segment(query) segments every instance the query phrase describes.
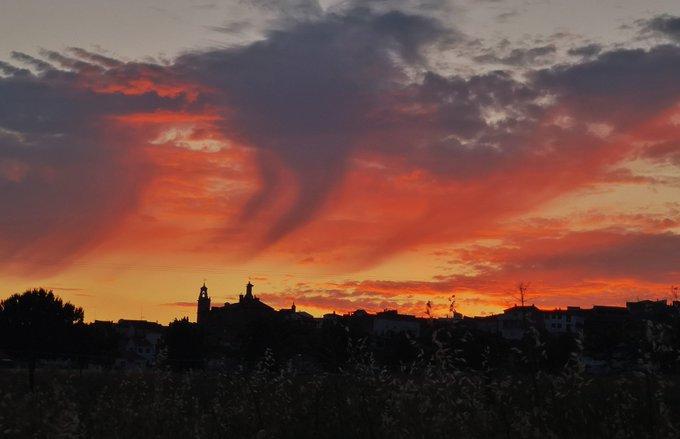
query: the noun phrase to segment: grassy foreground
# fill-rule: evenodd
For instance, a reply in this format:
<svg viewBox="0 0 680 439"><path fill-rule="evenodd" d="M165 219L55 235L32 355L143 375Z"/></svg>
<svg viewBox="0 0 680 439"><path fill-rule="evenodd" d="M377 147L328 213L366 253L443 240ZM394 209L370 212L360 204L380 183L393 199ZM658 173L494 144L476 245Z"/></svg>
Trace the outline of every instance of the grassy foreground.
<svg viewBox="0 0 680 439"><path fill-rule="evenodd" d="M27 392L25 370L0 370L0 436L7 438L302 438L612 438L677 438L680 431L680 404L680 387L676 376L655 374L651 369L604 377L585 376L576 366L557 374L481 372L455 368L445 357L424 363L416 362L398 371L389 371L375 364L370 358L357 359L340 372L305 375L275 365L273 359L266 357L249 371L176 373L161 371L141 373L56 371L38 370L35 392Z"/></svg>

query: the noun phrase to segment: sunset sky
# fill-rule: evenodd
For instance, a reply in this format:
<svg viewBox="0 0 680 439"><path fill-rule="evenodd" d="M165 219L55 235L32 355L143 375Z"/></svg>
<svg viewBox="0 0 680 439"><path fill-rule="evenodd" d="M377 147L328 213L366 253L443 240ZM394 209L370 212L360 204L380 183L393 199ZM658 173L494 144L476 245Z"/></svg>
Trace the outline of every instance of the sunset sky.
<svg viewBox="0 0 680 439"><path fill-rule="evenodd" d="M671 299L670 285L680 285L680 3L676 0L459 0L329 1L283 0L3 0L0 21L0 297L42 286L85 309L87 321L139 317L166 323L177 317L195 318L195 303L204 278L214 305L236 300L250 278L263 301L277 308L292 305L318 316L333 311L396 309L423 316L429 299L437 316L445 316L455 293L457 310L467 315L493 314L513 304L517 282L530 282L529 302L545 308L571 305L616 304L638 299Z"/></svg>

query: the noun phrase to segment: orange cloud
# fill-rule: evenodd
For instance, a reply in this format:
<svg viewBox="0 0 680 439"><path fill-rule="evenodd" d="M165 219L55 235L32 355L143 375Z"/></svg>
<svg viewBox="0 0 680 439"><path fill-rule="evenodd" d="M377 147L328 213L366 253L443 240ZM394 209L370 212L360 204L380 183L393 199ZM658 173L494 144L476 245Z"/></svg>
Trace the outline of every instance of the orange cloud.
<svg viewBox="0 0 680 439"><path fill-rule="evenodd" d="M136 113L117 115L112 116L113 119L120 122L135 124L163 124L167 125L192 123L201 122L210 122L220 120L220 116L216 114L195 114L184 112L178 112L161 110L157 111L144 113Z"/></svg>

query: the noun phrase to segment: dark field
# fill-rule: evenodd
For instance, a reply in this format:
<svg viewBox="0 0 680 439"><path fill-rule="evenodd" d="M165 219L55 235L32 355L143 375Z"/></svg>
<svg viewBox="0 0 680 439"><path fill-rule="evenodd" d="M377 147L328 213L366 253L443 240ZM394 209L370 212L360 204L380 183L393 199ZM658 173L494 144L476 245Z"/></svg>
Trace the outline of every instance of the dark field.
<svg viewBox="0 0 680 439"><path fill-rule="evenodd" d="M657 373L651 368L609 376L587 376L574 366L556 374L508 374L492 371L476 372L453 367L445 360L413 365L389 372L367 359L355 361L338 373L298 374L265 358L249 371L176 373L159 371L140 373L50 370L38 369L36 377L36 391L27 392L27 373L23 370L0 370L0 437L7 438L291 438L664 438L678 437L680 428L680 388L678 376Z"/></svg>

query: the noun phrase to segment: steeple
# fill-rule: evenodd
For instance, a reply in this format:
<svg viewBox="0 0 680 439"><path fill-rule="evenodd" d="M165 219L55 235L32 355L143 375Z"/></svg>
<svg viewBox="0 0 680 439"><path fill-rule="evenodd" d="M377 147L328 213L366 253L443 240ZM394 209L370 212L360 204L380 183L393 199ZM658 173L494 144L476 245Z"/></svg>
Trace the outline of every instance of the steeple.
<svg viewBox="0 0 680 439"><path fill-rule="evenodd" d="M209 313L210 309L210 303L211 301L208 295L208 289L204 281L203 285L200 289L198 300L197 315L197 323L201 324L205 323L206 318Z"/></svg>
<svg viewBox="0 0 680 439"><path fill-rule="evenodd" d="M246 286L246 293L244 299L247 300L253 300L254 298L252 291L254 285L249 281L247 285Z"/></svg>

